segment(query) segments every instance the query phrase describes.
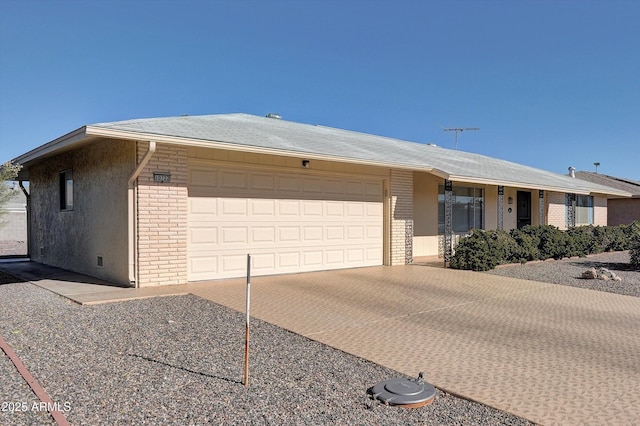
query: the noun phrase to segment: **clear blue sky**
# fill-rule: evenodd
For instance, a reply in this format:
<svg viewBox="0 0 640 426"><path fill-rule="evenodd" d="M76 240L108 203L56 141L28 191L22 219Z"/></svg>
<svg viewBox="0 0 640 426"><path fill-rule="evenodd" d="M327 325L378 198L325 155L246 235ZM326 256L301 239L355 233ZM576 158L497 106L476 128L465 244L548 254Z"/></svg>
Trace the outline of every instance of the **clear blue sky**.
<svg viewBox="0 0 640 426"><path fill-rule="evenodd" d="M339 0L306 1L84 0L0 0L0 162L8 160L86 124L147 117L243 112L258 115L276 111L288 120L330 126L454 148L454 133L442 131L448 127L480 127L480 131L468 131L459 135L459 148L560 173L573 165L579 170L595 170L593 162L601 162L598 172L640 180L640 2L635 0L371 1Z"/></svg>

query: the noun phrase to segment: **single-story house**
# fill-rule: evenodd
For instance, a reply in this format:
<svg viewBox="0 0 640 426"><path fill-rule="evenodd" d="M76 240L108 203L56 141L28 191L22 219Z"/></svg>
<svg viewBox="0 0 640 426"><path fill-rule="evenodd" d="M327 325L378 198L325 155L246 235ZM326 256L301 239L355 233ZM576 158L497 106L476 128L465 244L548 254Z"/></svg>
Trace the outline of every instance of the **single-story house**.
<svg viewBox="0 0 640 426"><path fill-rule="evenodd" d="M477 154L328 127L286 121L273 113L265 117L239 114L140 119L86 125L14 159L24 166L18 179L29 181L31 230L29 238L31 260L123 284L142 287L245 276L247 253L252 255L252 275L263 275L380 265L408 264L417 256L439 256L448 262L456 236L475 228L506 230L530 224L551 224L563 228L584 223L606 225L608 196L631 196L621 190Z"/></svg>
<svg viewBox="0 0 640 426"><path fill-rule="evenodd" d="M613 194L608 197L607 206L607 221L608 225L615 226L623 224L629 224L636 220L640 220L640 182L628 179L590 172L582 171L575 172L577 178L602 185L628 192L632 194L631 198L618 196Z"/></svg>

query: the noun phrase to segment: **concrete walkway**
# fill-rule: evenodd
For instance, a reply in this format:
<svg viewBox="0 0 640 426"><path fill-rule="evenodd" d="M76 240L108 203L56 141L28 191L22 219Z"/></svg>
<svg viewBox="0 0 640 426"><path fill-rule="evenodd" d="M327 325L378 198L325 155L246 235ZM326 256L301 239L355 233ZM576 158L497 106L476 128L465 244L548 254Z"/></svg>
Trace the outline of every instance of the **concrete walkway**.
<svg viewBox="0 0 640 426"><path fill-rule="evenodd" d="M414 265L396 267L379 267L257 278L252 279L252 316L414 377L423 370L426 380L444 390L515 414L541 424L552 425L640 424L640 298L612 294L478 273ZM238 279L139 290L111 288L102 292L106 299L113 300L189 292L240 311L245 308L245 280ZM100 301L100 293L84 293L87 277L68 281L59 276L52 280L39 275L37 270L26 273L3 264L0 268L29 279L37 284L77 300Z"/></svg>

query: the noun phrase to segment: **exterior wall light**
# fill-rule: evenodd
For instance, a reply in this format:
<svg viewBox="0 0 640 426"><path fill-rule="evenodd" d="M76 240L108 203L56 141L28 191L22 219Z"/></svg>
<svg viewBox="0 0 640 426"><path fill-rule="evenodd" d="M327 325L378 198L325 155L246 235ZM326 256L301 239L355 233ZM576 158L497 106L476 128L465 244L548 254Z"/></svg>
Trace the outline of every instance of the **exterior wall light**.
<svg viewBox="0 0 640 426"><path fill-rule="evenodd" d="M305 168L309 168L310 166L310 161L308 160L302 160L302 167Z"/></svg>
<svg viewBox="0 0 640 426"><path fill-rule="evenodd" d="M511 197L508 197L508 203L509 205L513 204L513 197L509 196Z"/></svg>

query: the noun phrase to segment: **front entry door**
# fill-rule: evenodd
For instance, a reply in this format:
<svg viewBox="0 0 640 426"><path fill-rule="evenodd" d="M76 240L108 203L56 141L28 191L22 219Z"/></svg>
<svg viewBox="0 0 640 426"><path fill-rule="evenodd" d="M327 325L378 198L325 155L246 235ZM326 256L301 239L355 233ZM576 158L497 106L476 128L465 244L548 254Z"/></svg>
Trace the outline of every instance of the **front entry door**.
<svg viewBox="0 0 640 426"><path fill-rule="evenodd" d="M517 228L519 229L527 225L531 225L531 193L524 191L517 191Z"/></svg>

